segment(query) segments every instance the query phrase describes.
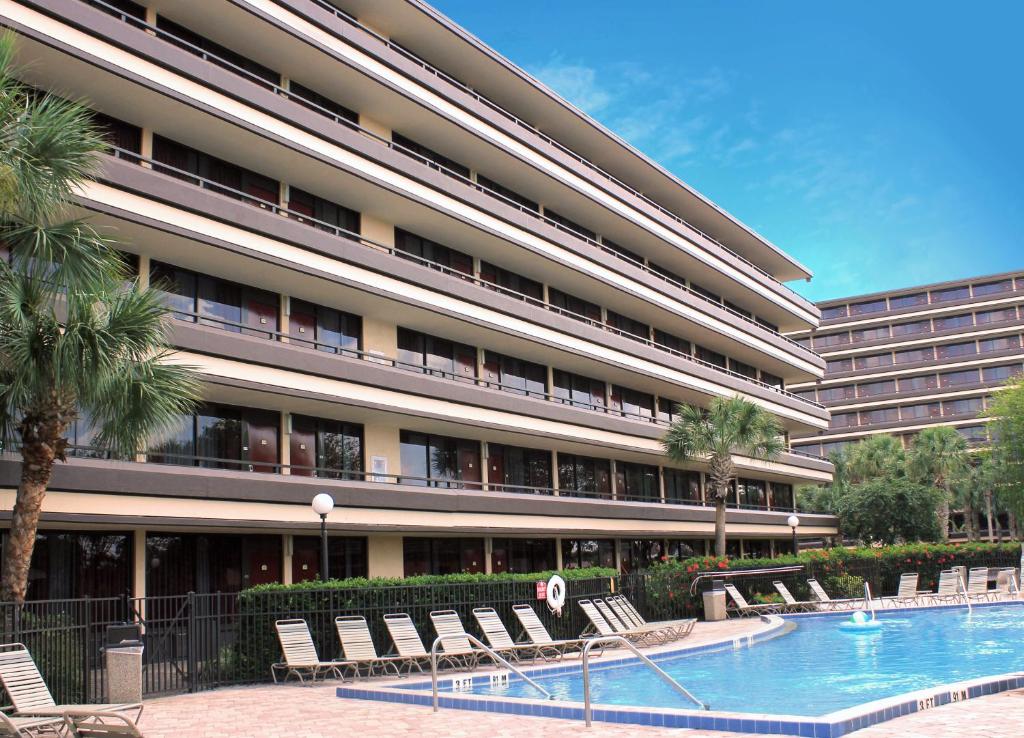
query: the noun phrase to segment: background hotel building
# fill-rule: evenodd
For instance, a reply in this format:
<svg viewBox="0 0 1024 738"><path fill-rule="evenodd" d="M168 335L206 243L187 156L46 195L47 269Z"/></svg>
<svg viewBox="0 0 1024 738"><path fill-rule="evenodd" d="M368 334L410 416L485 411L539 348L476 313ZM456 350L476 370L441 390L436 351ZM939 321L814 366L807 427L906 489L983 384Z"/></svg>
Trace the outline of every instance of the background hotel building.
<svg viewBox="0 0 1024 738"><path fill-rule="evenodd" d="M813 433L827 426L827 409L784 388L821 378L825 362L782 333L815 327L820 311L782 283L810 276L805 268L427 6L412 0L255 0L173 1L0 0L0 22L18 32L26 82L92 105L114 144L100 181L81 192L80 207L119 240L142 281L167 290L179 360L199 367L206 387L205 406L136 461L116 461L90 449L88 423L76 429L77 456L55 471L29 596L210 591L316 576L318 547L310 499L325 490L338 501L330 519L332 575L399 576L422 572L532 570L601 564L635 568L651 558L705 550L714 512L703 504L702 466L675 467L660 453L659 440L677 404L740 393L776 413L789 433ZM734 555L785 549L794 484L829 480L830 464L788 452L771 464L738 457L741 479L728 515ZM817 537L835 532L833 517L807 515L800 533ZM3 509L10 510L18 464L2 461Z"/></svg>
<svg viewBox="0 0 1024 738"><path fill-rule="evenodd" d="M795 340L821 354L827 361L825 378L818 382L793 383L790 388L800 396L826 404L832 415L828 430L794 433L793 447L820 456L875 433L890 433L902 438L906 446L919 430L936 425L951 425L976 445L987 441L985 425L978 417L993 389L1024 369L1022 334L1024 330L1024 273L1016 272L928 285L819 303L823 318L819 329L790 334Z"/></svg>

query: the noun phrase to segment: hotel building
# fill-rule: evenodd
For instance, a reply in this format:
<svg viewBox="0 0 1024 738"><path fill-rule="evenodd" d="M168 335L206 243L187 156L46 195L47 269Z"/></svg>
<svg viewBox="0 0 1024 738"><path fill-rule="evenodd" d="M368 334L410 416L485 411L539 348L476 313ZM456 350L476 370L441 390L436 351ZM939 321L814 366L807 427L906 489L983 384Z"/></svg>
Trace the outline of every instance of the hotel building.
<svg viewBox="0 0 1024 738"><path fill-rule="evenodd" d="M329 492L338 504L329 517L331 577L522 571L602 565L633 569L657 558L703 553L714 529L701 464L674 465L658 444L678 404L740 394L773 412L789 434L809 435L828 427L828 410L788 387L821 380L825 361L784 333L815 328L820 311L783 284L811 276L803 266L419 0L152 0L0 0L0 23L17 32L24 79L36 87L87 102L110 137L102 177L79 193L80 210L116 238L143 283L162 289L172 309L175 360L197 367L206 389L202 408L135 460L112 460L91 446L87 419L74 430L75 455L55 470L33 568L31 597L227 591L262 582L307 580L318 575L319 522L309 503L316 493ZM770 463L738 456L739 481L728 514L731 554L753 556L787 549L794 484L829 481L829 463L789 451ZM15 457L0 461L2 508L9 518L19 468ZM804 514L799 534L815 537L835 533L834 517Z"/></svg>
<svg viewBox="0 0 1024 738"><path fill-rule="evenodd" d="M793 383L789 389L804 397L824 404L832 412L828 430L793 433L793 448L825 457L831 452L873 434L886 433L900 437L907 447L917 431L938 425L953 426L975 446L987 442L985 423L978 418L993 390L1024 369L1024 271L921 286L818 303L822 313L820 328L792 333L790 337L819 353L827 361L825 377L821 381Z"/></svg>

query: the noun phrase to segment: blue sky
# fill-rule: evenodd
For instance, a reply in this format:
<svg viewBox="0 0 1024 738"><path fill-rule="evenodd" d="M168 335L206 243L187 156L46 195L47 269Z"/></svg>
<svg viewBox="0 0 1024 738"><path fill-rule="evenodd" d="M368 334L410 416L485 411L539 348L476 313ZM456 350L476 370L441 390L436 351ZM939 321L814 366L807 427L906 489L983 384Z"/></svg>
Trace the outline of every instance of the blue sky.
<svg viewBox="0 0 1024 738"><path fill-rule="evenodd" d="M941 1L795 2L654 0L630 3L601 0L434 0L438 8L801 261L816 273L813 282L790 285L811 299L823 299L1024 267L1024 82L1019 30L1024 22L1024 2L950 3Z"/></svg>

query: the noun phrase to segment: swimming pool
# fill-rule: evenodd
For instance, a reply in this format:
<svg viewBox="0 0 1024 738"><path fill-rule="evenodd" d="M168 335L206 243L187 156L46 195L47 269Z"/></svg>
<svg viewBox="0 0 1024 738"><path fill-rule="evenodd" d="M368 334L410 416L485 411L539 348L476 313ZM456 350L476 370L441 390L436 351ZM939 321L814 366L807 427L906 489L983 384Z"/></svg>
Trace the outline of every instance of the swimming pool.
<svg viewBox="0 0 1024 738"><path fill-rule="evenodd" d="M716 711L820 716L863 703L937 685L1024 670L1024 606L1006 605L978 608L935 609L878 613L883 627L870 633L851 633L838 628L837 616L808 616L795 619L797 627L789 633L750 647L656 659L663 669ZM643 665L597 666L596 660L591 669L592 700L595 704L683 708L693 707ZM582 675L578 671L551 676L530 675L559 701L583 701ZM539 693L522 680L511 680L508 685L475 684L468 693L537 699Z"/></svg>

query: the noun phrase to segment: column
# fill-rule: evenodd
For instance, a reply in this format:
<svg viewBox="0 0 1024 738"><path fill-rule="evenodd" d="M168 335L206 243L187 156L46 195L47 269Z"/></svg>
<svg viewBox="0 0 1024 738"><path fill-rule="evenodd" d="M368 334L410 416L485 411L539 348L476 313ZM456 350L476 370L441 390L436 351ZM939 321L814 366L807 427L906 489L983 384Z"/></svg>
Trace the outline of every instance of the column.
<svg viewBox="0 0 1024 738"><path fill-rule="evenodd" d="M563 555L562 546L562 538L557 536L555 540L556 552L556 569L560 571L564 569Z"/></svg>
<svg viewBox="0 0 1024 738"><path fill-rule="evenodd" d="M610 473L610 479L611 499L616 500L618 497L618 493L616 476L616 461L612 458L609 465Z"/></svg>
<svg viewBox="0 0 1024 738"><path fill-rule="evenodd" d="M290 438L292 422L291 413L282 411L280 414L280 436L279 445L280 473L284 475L290 475Z"/></svg>
<svg viewBox="0 0 1024 738"><path fill-rule="evenodd" d="M659 465L658 469L659 491L659 498L662 503L666 502L665 481L664 476L665 472L665 468Z"/></svg>
<svg viewBox="0 0 1024 738"><path fill-rule="evenodd" d="M560 496L559 486L558 452L552 448L551 453L552 474L551 472L551 484L553 491L553 496Z"/></svg>
<svg viewBox="0 0 1024 738"><path fill-rule="evenodd" d="M489 458L489 447L487 441L480 441L480 482L482 490L489 490L490 477Z"/></svg>
<svg viewBox="0 0 1024 738"><path fill-rule="evenodd" d="M484 540L484 557L485 573L489 574L493 573L493 564L492 560L493 550L493 539L487 536Z"/></svg>
<svg viewBox="0 0 1024 738"><path fill-rule="evenodd" d="M139 271L138 278L138 285L140 289L146 289L150 287L151 264L151 256L140 254L138 258L138 267Z"/></svg>
<svg viewBox="0 0 1024 738"><path fill-rule="evenodd" d="M288 335L290 331L290 295L281 294L279 305L279 326L278 330L281 335L278 339L283 343L289 343Z"/></svg>
<svg viewBox="0 0 1024 738"><path fill-rule="evenodd" d="M140 156L144 159L151 159L153 155L153 130L150 128L142 128L140 134ZM151 168L151 164L147 161L142 161L141 165L147 168Z"/></svg>
<svg viewBox="0 0 1024 738"><path fill-rule="evenodd" d="M146 540L146 529L135 529L133 533L133 577L132 594L137 600L138 619L144 622L146 615L145 599L146 595L146 567L147 563Z"/></svg>
<svg viewBox="0 0 1024 738"><path fill-rule="evenodd" d="M293 564L294 542L292 534L282 534L282 584L293 584Z"/></svg>
<svg viewBox="0 0 1024 738"><path fill-rule="evenodd" d="M373 578L381 577L394 578L404 578L403 539L401 535L370 535L367 541L368 577Z"/></svg>

